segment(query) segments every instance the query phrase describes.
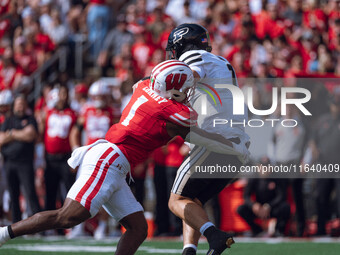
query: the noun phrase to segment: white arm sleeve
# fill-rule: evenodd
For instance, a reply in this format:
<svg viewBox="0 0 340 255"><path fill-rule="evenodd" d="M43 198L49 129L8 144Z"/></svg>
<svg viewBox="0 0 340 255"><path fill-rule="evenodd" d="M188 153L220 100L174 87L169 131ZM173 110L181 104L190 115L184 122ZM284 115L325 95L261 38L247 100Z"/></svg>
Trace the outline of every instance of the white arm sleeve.
<svg viewBox="0 0 340 255"><path fill-rule="evenodd" d="M233 147L230 146L222 142L215 139L209 137L209 135L206 136L198 133L193 130L191 130L187 135L185 139L185 141L204 147L210 151L218 153L238 156L239 160L244 164L248 162L249 161L250 153L248 149L245 144L240 144L232 143ZM207 132L205 132L205 134L210 134Z"/></svg>
<svg viewBox="0 0 340 255"><path fill-rule="evenodd" d="M196 71L201 78L201 79L205 77L206 74L203 68L199 66L191 65L190 68L194 71Z"/></svg>
<svg viewBox="0 0 340 255"><path fill-rule="evenodd" d="M204 147L211 151L218 153L224 154L237 155L242 155L242 153L238 150L237 145L238 144L233 143L233 147L219 141L211 139L207 137L201 135L191 130L188 134L185 139L185 141Z"/></svg>

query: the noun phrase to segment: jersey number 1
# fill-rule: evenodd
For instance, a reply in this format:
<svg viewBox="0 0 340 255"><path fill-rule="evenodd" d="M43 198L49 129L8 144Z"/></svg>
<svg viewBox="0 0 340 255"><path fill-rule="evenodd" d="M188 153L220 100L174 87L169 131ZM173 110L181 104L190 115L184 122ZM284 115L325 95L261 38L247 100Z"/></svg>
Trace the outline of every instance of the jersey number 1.
<svg viewBox="0 0 340 255"><path fill-rule="evenodd" d="M130 121L135 115L136 112L138 108L139 107L143 104L147 102L149 100L143 95L141 96L140 96L132 106L128 115L122 122L121 124L125 126L128 126Z"/></svg>

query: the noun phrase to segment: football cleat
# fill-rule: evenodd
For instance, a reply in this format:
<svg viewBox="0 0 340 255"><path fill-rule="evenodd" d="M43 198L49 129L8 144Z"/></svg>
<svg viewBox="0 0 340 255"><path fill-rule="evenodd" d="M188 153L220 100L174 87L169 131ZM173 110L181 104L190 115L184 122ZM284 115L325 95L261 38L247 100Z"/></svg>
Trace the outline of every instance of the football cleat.
<svg viewBox="0 0 340 255"><path fill-rule="evenodd" d="M4 244L9 240L10 240L10 237L8 233L8 229L7 228L9 227L5 226L7 227L0 227L0 247Z"/></svg>
<svg viewBox="0 0 340 255"><path fill-rule="evenodd" d="M213 242L209 243L210 248L206 254L207 255L221 255L224 250L228 248L231 248L231 245L235 243L235 242L231 236L227 235L228 234L224 232L220 232L219 235Z"/></svg>
<svg viewBox="0 0 340 255"><path fill-rule="evenodd" d="M189 248L185 248L182 253L182 255L196 255L196 250L194 248L188 247Z"/></svg>

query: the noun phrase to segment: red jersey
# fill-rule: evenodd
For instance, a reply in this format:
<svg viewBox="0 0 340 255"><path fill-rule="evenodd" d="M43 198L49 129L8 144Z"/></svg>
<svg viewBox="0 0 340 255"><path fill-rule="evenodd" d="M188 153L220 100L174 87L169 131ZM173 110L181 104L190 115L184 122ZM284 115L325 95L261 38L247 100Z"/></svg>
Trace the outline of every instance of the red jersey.
<svg viewBox="0 0 340 255"><path fill-rule="evenodd" d="M0 15L6 14L8 12L9 8L9 6L10 0L0 0Z"/></svg>
<svg viewBox="0 0 340 255"><path fill-rule="evenodd" d="M10 29L10 21L7 19L3 19L5 20L1 20L0 23L0 38L2 38ZM1 9L0 11L1 13Z"/></svg>
<svg viewBox="0 0 340 255"><path fill-rule="evenodd" d="M112 126L105 136L106 140L117 145L127 158L132 168L133 166L146 160L150 153L157 148L166 144L172 139L168 134L166 128L166 123L171 122L184 127L196 126L197 120L197 114L194 110L187 106L174 100L165 99L157 94L149 88L150 80L145 80L139 84L132 96L130 101L123 112L119 123Z"/></svg>
<svg viewBox="0 0 340 255"><path fill-rule="evenodd" d="M85 110L83 114L83 116L85 120L84 127L86 132L87 144L91 144L99 139L101 139L105 137L105 135L113 123L115 118L117 117L117 114L112 107L106 107L102 109L95 108L94 106L88 106Z"/></svg>
<svg viewBox="0 0 340 255"><path fill-rule="evenodd" d="M71 153L71 147L69 141L69 137L72 126L76 123L77 117L75 112L72 109L68 108L63 110L52 109L47 112L46 121L44 140L46 152L52 154L67 153Z"/></svg>
<svg viewBox="0 0 340 255"><path fill-rule="evenodd" d="M0 65L0 88L1 90L8 89L13 89L13 86L17 78L21 76L23 74L23 70L18 66L12 66L4 67L1 62Z"/></svg>
<svg viewBox="0 0 340 255"><path fill-rule="evenodd" d="M55 49L55 45L49 36L45 34L41 33L40 33L35 36L35 41L36 47L35 45L36 50L46 52L50 52L54 50Z"/></svg>

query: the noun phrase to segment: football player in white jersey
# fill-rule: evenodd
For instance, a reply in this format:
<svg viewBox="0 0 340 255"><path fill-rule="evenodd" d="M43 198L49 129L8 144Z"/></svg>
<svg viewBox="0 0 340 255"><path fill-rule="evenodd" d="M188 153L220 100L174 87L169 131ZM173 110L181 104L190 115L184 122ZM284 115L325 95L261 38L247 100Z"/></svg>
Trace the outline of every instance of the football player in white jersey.
<svg viewBox="0 0 340 255"><path fill-rule="evenodd" d="M199 24L182 24L174 29L169 36L166 50L168 59L178 59L189 65L193 71L194 77L198 79L198 87L195 91L195 95L190 102L199 115L198 120L198 126L203 129L212 133L217 133L234 142L249 145L249 137L245 132L243 125L213 125L213 119L226 120L241 123L248 122L247 109L245 115L233 115L233 98L231 92L225 88L216 88L214 84L226 84L238 86L234 69L226 59L211 53L210 38L207 30ZM217 164L222 165L229 164L238 167L242 165L236 155L223 155L212 152L203 147L195 146L187 159L183 162L178 171L174 182L169 201L169 207L171 211L183 220L183 239L184 244L183 255L195 255L199 238L202 233L209 241L209 250L207 254L212 255L220 254L235 241L225 232L219 230L210 222L206 213L203 208L204 203L217 194L229 183L233 180L233 176L229 175L224 178L207 179L197 178L192 178L196 166ZM206 115L202 113L202 104L207 104ZM207 91L215 95L211 97L203 94ZM205 97L206 103L201 99ZM218 102L214 97L218 97Z"/></svg>

